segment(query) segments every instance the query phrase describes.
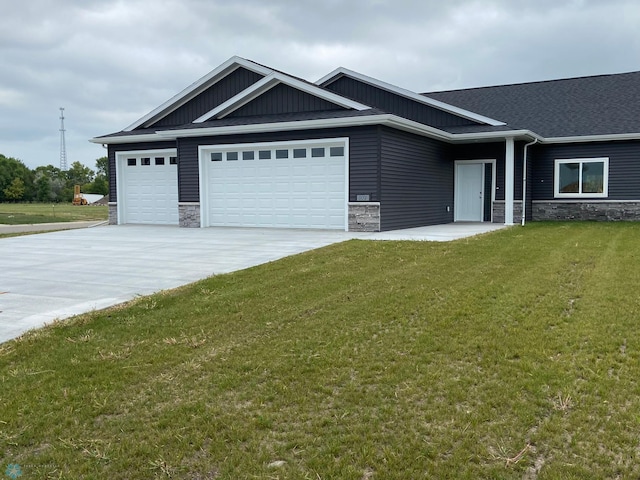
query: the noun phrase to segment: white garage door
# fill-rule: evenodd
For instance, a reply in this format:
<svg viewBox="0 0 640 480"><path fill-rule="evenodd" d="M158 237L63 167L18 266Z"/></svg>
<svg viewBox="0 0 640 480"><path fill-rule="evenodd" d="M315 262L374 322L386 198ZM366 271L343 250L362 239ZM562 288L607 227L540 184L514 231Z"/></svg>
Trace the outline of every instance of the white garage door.
<svg viewBox="0 0 640 480"><path fill-rule="evenodd" d="M201 148L201 159L204 180L202 184L206 201L203 205L203 214L206 218L205 226L238 226L295 228L346 229L346 143L344 139L331 141L320 141L297 143L234 145Z"/></svg>
<svg viewBox="0 0 640 480"><path fill-rule="evenodd" d="M175 151L158 151L127 153L119 153L119 161L119 223L138 224L164 224L177 225L179 221L178 208L177 159Z"/></svg>

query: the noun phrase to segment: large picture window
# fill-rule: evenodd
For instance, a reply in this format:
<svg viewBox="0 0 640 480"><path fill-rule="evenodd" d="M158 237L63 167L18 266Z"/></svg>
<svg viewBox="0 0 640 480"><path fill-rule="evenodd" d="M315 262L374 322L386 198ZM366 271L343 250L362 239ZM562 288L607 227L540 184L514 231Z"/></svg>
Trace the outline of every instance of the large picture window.
<svg viewBox="0 0 640 480"><path fill-rule="evenodd" d="M609 158L587 158L585 159L559 159L555 161L555 182L554 195L559 198L568 197L608 197L608 172Z"/></svg>

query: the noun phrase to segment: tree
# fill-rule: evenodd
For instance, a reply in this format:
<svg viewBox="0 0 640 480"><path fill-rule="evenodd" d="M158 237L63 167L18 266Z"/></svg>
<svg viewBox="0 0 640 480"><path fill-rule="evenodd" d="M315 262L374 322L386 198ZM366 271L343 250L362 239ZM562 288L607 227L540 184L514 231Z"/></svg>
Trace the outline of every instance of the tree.
<svg viewBox="0 0 640 480"><path fill-rule="evenodd" d="M15 177L10 185L3 190L4 195L7 200L13 201L17 201L23 199L26 190L24 182L21 178Z"/></svg>
<svg viewBox="0 0 640 480"><path fill-rule="evenodd" d="M72 187L75 185L83 185L92 182L94 178L95 174L93 170L77 161L72 163L71 167L67 171L66 173L68 181L67 185Z"/></svg>
<svg viewBox="0 0 640 480"><path fill-rule="evenodd" d="M28 201L32 200L34 195L34 173L19 160L5 156L0 153L0 201L11 200L16 200L5 195L5 189L11 186L16 178L21 179L24 190L20 198ZM9 191L16 193L10 189Z"/></svg>
<svg viewBox="0 0 640 480"><path fill-rule="evenodd" d="M108 169L108 158L107 156L96 159L96 174L93 182L83 185L82 190L85 193L92 193L104 195L109 194Z"/></svg>

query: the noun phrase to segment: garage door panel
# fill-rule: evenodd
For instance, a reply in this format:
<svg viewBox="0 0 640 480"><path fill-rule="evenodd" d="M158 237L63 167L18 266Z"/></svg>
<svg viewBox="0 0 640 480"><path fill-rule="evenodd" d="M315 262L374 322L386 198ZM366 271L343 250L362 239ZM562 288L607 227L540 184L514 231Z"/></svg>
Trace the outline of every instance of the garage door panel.
<svg viewBox="0 0 640 480"><path fill-rule="evenodd" d="M206 213L209 225L303 228L345 228L346 194L345 157L315 157L293 158L292 149L303 148L292 144L267 147L261 146L253 149L254 160L244 160L241 153L237 161L206 162L204 171L207 190ZM271 159L259 158L259 150L271 149ZM276 158L275 150L289 150L289 158ZM243 145L227 151L252 151L252 147ZM319 148L328 155L330 145L314 145L313 148ZM307 155L311 154L311 146L305 144ZM209 159L210 155L206 153L203 158Z"/></svg>
<svg viewBox="0 0 640 480"><path fill-rule="evenodd" d="M137 153L119 155L120 167L119 175L121 179L119 185L121 192L119 210L122 217L121 223L162 224L178 224L178 200L177 165L170 164L169 157L176 156L175 152L168 154ZM141 165L141 160L143 158L152 158L151 165ZM164 165L155 165L154 157L164 158ZM128 165L128 159L135 159L136 165L132 166Z"/></svg>

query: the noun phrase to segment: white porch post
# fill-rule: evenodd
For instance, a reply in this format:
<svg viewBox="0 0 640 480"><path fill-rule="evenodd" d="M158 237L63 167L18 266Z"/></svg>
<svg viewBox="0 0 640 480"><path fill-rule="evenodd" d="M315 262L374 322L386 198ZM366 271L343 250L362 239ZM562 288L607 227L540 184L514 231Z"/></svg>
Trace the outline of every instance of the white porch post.
<svg viewBox="0 0 640 480"><path fill-rule="evenodd" d="M514 166L515 162L514 155L515 157L514 138L510 137L506 138L505 161L505 225L513 225L514 201Z"/></svg>

